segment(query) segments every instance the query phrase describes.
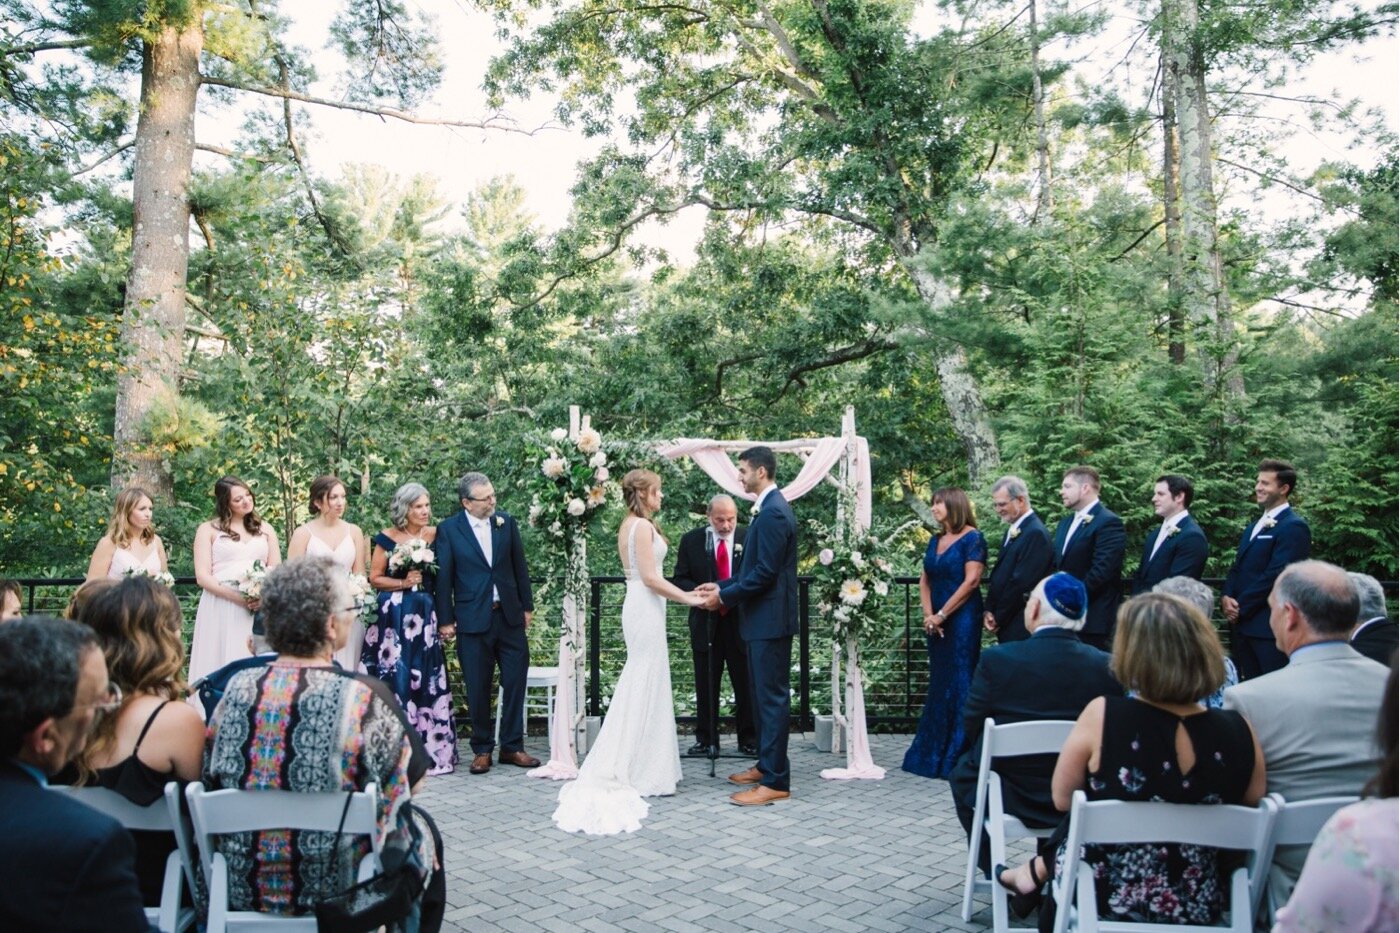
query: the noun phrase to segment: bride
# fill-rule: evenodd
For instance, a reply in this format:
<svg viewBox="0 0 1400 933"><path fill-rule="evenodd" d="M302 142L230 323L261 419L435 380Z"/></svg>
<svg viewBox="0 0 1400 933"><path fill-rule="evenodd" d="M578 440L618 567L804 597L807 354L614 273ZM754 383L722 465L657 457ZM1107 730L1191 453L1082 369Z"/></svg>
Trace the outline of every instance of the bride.
<svg viewBox="0 0 1400 933"><path fill-rule="evenodd" d="M668 546L652 519L663 499L658 475L648 470L631 470L623 479L622 488L628 513L618 531L618 547L628 584L621 617L627 657L601 729L580 770L578 779L561 788L553 822L562 830L600 836L638 830L650 806L641 798L674 794L681 772L666 639L665 599L691 606L699 605L698 595L681 591L664 578L661 569Z"/></svg>

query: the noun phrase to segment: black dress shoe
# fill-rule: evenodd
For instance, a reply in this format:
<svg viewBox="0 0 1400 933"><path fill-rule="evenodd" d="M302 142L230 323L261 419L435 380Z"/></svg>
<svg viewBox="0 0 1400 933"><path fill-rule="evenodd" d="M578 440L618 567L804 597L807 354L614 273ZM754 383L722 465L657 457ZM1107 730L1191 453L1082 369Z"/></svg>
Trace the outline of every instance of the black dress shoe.
<svg viewBox="0 0 1400 933"><path fill-rule="evenodd" d="M707 757L710 753L710 746L702 742L697 742L689 747L686 752L686 757Z"/></svg>
<svg viewBox="0 0 1400 933"><path fill-rule="evenodd" d="M741 743L738 748L742 754L752 757L757 757L759 753L757 746L752 743Z"/></svg>

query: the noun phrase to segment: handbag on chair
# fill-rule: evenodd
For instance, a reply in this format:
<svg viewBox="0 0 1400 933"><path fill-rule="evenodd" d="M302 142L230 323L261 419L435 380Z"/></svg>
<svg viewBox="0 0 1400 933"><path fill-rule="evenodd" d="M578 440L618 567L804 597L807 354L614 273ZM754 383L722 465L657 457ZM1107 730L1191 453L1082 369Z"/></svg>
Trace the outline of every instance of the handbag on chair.
<svg viewBox="0 0 1400 933"><path fill-rule="evenodd" d="M381 854L382 871L371 878L321 900L314 911L320 933L370 933L381 928L391 931L413 928L420 933L435 933L440 928L445 907L445 874L442 868L442 840L437 828L425 811L409 802L409 836L407 844L388 845ZM415 857L422 834L418 820L426 824L434 842L436 866L426 868L418 864ZM332 861L332 878L337 874L340 847L337 840ZM343 826L350 799L348 794L337 838ZM415 912L419 907L416 923L404 924Z"/></svg>

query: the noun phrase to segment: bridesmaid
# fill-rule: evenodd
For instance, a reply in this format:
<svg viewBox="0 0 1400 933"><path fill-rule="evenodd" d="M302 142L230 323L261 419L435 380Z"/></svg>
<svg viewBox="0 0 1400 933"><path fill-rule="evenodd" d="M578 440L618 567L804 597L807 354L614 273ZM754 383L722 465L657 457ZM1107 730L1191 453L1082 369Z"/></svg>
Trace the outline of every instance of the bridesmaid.
<svg viewBox="0 0 1400 933"><path fill-rule="evenodd" d="M296 529L289 540L287 560L305 555L329 557L348 574L365 575L366 561L364 535L358 526L343 520L347 502L346 487L336 476L322 475L312 481L309 493L309 509L313 518ZM336 652L335 659L346 671L358 671L365 627L357 615L352 623L345 647Z"/></svg>
<svg viewBox="0 0 1400 933"><path fill-rule="evenodd" d="M151 497L140 487L128 486L117 495L107 531L94 549L86 575L86 580L121 577L129 570L140 568L151 574L167 570L167 557L162 540L153 529L153 503Z"/></svg>
<svg viewBox="0 0 1400 933"><path fill-rule="evenodd" d="M216 517L199 525L194 538L194 561L196 581L203 590L196 614L189 661L189 681L193 682L234 660L250 656L249 644L256 601L247 601L237 587L237 581L259 560L270 570L280 562L280 547L274 530L257 515L253 493L246 484L234 476L225 476L214 485Z"/></svg>
<svg viewBox="0 0 1400 933"><path fill-rule="evenodd" d="M431 579L414 570L401 575L388 572L388 557L397 545L418 537L432 545L436 531L431 522L430 500L426 488L417 483L406 483L395 492L390 507L391 526L375 536L369 581L379 592L377 617L365 632L362 658L365 671L383 680L395 694L434 762L429 774L451 773L457 761L456 730L446 672L446 661L438 630Z"/></svg>
<svg viewBox="0 0 1400 933"><path fill-rule="evenodd" d="M929 542L920 577L920 593L929 658L929 687L916 736L902 763L904 770L927 777L947 778L964 741L963 708L980 651L982 608L980 580L988 558L988 547L976 524L972 503L961 489L945 488L935 491L931 511L943 530Z"/></svg>

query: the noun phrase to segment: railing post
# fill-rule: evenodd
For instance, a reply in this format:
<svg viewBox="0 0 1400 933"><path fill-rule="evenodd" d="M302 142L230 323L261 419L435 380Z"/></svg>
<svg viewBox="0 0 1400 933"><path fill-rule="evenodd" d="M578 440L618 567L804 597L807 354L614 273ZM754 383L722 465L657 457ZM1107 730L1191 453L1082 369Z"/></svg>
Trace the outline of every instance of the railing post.
<svg viewBox="0 0 1400 933"><path fill-rule="evenodd" d="M810 682L810 590L811 578L803 577L799 579L799 727L805 731L814 728L811 709Z"/></svg>
<svg viewBox="0 0 1400 933"><path fill-rule="evenodd" d="M588 644L589 666L588 701L588 715L596 717L601 714L600 682L601 658L600 636L601 632L601 608L602 580L593 576L590 580L590 603Z"/></svg>

